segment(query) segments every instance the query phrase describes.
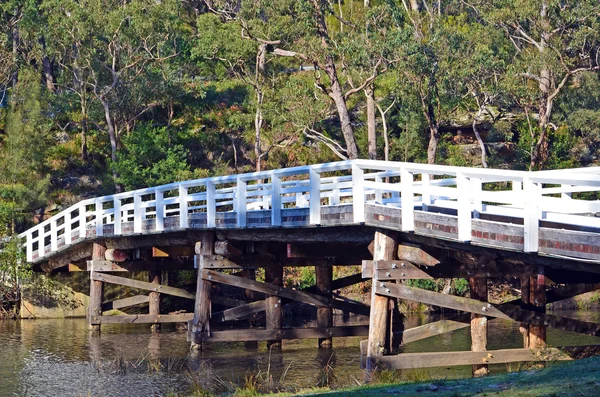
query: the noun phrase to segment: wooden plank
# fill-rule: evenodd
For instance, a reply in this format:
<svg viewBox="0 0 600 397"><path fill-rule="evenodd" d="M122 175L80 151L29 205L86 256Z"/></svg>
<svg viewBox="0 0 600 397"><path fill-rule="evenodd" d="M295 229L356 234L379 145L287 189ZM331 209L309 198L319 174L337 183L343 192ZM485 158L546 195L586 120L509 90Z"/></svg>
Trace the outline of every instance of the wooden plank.
<svg viewBox="0 0 600 397"><path fill-rule="evenodd" d="M211 299L211 295L212 283L203 278L203 272L206 271L203 267L204 263L200 262L197 275L197 285L194 308L194 315L191 326L189 329L192 333L199 333L206 332L210 334L210 316L212 308ZM195 246L195 250L200 256L214 255L214 246L215 236L213 232L206 232L202 234L200 241L196 242ZM207 208L208 223L208 227L214 227L214 206L211 213ZM207 202L210 191L214 194L214 184L207 184ZM203 348L192 343L191 348Z"/></svg>
<svg viewBox="0 0 600 397"><path fill-rule="evenodd" d="M215 254L220 255L226 257L234 257L242 255L242 251L238 248L230 241L215 241Z"/></svg>
<svg viewBox="0 0 600 397"><path fill-rule="evenodd" d="M158 292L168 295L176 296L188 299L195 299L195 295L185 290L173 287L158 285L151 283L102 273L92 272L91 275L92 280L110 283L129 287L139 289Z"/></svg>
<svg viewBox="0 0 600 397"><path fill-rule="evenodd" d="M331 297L332 289L333 268L329 266L315 266L316 286L319 294L325 296ZM333 326L333 312L330 306L319 306L317 309L317 326L320 328L328 328ZM332 346L332 338L319 338L318 343L318 347Z"/></svg>
<svg viewBox="0 0 600 397"><path fill-rule="evenodd" d="M547 303L551 303L566 299L572 298L585 293L594 291L600 289L600 283L596 283L594 284L581 284L567 285L559 288L551 289L546 291L546 297Z"/></svg>
<svg viewBox="0 0 600 397"><path fill-rule="evenodd" d="M408 300L452 309L462 311L511 320L511 318L493 305L472 299L438 293L404 285L387 282L377 282L374 289L376 294Z"/></svg>
<svg viewBox="0 0 600 397"><path fill-rule="evenodd" d="M248 317L254 314L265 310L266 305L264 300L261 300L222 311L211 314L211 321L215 322L219 322L234 321L243 319Z"/></svg>
<svg viewBox="0 0 600 397"><path fill-rule="evenodd" d="M323 257L317 258L313 257L275 258L271 256L251 255L247 255L229 258L219 255L208 255L202 256L198 255L197 258L198 263L204 262L204 268L211 269L241 269L273 266L294 267L321 266L352 266L359 265L361 262L354 257Z"/></svg>
<svg viewBox="0 0 600 397"><path fill-rule="evenodd" d="M487 351L487 339L488 321L487 317L479 314L471 313L471 351L478 352ZM469 286L470 298L487 303L488 297L487 278L473 278L469 278ZM487 364L483 364L479 364L473 365L472 370L473 377L479 377L489 375L489 370Z"/></svg>
<svg viewBox="0 0 600 397"><path fill-rule="evenodd" d="M126 272L154 270L154 271L163 270L178 270L193 269L193 259L183 259L179 258L170 260L163 259L145 260L137 260L125 261L120 263L104 260L87 260L87 271L114 272Z"/></svg>
<svg viewBox="0 0 600 397"><path fill-rule="evenodd" d="M348 276L333 280L331 287L332 292L333 291L345 288L346 287L357 284L365 281L361 273L356 273L356 274Z"/></svg>
<svg viewBox="0 0 600 397"><path fill-rule="evenodd" d="M92 244L88 243L84 244L78 244L72 248L67 249L64 253L59 254L55 257L47 262L40 265L41 269L46 272L51 272L56 269L71 263L79 261L88 258L92 257ZM104 259L103 257L98 259Z"/></svg>
<svg viewBox="0 0 600 397"><path fill-rule="evenodd" d="M508 349L477 352L463 351L421 353L405 353L400 355L379 357L377 359L377 363L391 369L409 369L466 365L489 364L497 364L517 362L559 361L572 360L569 356L557 348L549 348L545 349Z"/></svg>
<svg viewBox="0 0 600 397"><path fill-rule="evenodd" d="M95 316L92 320L92 324L125 324L136 323L146 324L169 323L187 322L193 318L193 313L186 313L182 314L172 314L174 315L166 314L156 315L144 314L128 315L106 316Z"/></svg>
<svg viewBox="0 0 600 397"><path fill-rule="evenodd" d="M373 279L384 280L393 280L416 279L431 279L433 277L413 264L405 260L397 260L395 261L373 261L374 271Z"/></svg>
<svg viewBox="0 0 600 397"><path fill-rule="evenodd" d="M258 292L299 301L317 306L327 305L331 304L331 300L314 294L310 294L305 292L287 289L273 284L263 283L253 280L245 279L241 277L234 276L221 273L212 270L204 269L201 271L202 275L202 279L209 281L222 283L236 287L248 289Z"/></svg>
<svg viewBox="0 0 600 397"><path fill-rule="evenodd" d="M278 330L282 328L283 312L283 306L280 297L272 294L265 298L266 329L271 330ZM265 269L265 281L281 289L283 284L283 267L279 266L270 266ZM281 339L271 339L267 341L267 347L281 348Z"/></svg>
<svg viewBox="0 0 600 397"><path fill-rule="evenodd" d="M93 323L93 317L102 315L102 305L104 285L103 284L103 280L96 280L92 278L90 280L90 298L87 316L90 329L96 331L100 331L100 326ZM105 255L106 247L95 242L92 246L92 259L95 260L103 259Z"/></svg>
<svg viewBox="0 0 600 397"><path fill-rule="evenodd" d="M368 334L368 326L340 326L342 327L320 328L304 328L282 329L276 330L256 329L214 331L209 334L205 333L188 333L188 338L193 339L194 343L209 342L235 342L250 341L273 340L306 339L314 339L330 337L342 337L365 336Z"/></svg>
<svg viewBox="0 0 600 397"><path fill-rule="evenodd" d="M435 336L446 333L465 328L471 325L467 323L449 320L441 320L435 322L404 330L402 337L402 342L405 344Z"/></svg>
<svg viewBox="0 0 600 397"><path fill-rule="evenodd" d="M110 302L104 303L102 306L102 310L104 311L120 309L132 306L149 302L149 296L145 295L136 295L131 297L120 299Z"/></svg>
<svg viewBox="0 0 600 397"><path fill-rule="evenodd" d="M416 265L433 267L440 263L440 260L425 251L421 248L417 246L408 245L404 244L399 244L397 252L398 258L401 260L405 260Z"/></svg>

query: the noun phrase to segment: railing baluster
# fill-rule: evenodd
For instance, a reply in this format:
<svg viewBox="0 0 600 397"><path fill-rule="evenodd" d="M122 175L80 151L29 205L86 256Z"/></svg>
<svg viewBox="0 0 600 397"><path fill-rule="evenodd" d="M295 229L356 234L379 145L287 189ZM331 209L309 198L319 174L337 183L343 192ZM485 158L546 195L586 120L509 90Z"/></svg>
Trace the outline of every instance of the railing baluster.
<svg viewBox="0 0 600 397"><path fill-rule="evenodd" d="M483 211L482 194L483 187L481 178L470 178L470 193L472 204L472 208L474 213L473 216L475 218L479 218L480 213Z"/></svg>
<svg viewBox="0 0 600 397"><path fill-rule="evenodd" d="M375 191L375 200L376 204L383 204L383 193L381 188L377 188ZM379 184L383 183L383 179L379 174L375 176L375 182Z"/></svg>
<svg viewBox="0 0 600 397"><path fill-rule="evenodd" d="M471 208L470 187L471 187L469 179L463 173L457 173L456 175L458 199L458 239L461 241L471 241L472 237Z"/></svg>
<svg viewBox="0 0 600 397"><path fill-rule="evenodd" d="M121 199L119 198L114 198L113 202L114 218L114 235L121 235L122 233L122 218Z"/></svg>
<svg viewBox="0 0 600 397"><path fill-rule="evenodd" d="M164 202L163 204L164 196L164 192L157 189L155 193L156 222L155 229L157 232L164 231Z"/></svg>
<svg viewBox="0 0 600 397"><path fill-rule="evenodd" d="M432 204L431 192L430 187L431 189L431 175L426 173L422 173L424 174L421 174L422 188L422 207L423 211L427 211L429 206Z"/></svg>
<svg viewBox="0 0 600 397"><path fill-rule="evenodd" d="M401 169L401 201L402 215L401 213L402 223L401 227L402 231L414 231L415 224L414 211L414 195L413 174L409 171L403 168Z"/></svg>
<svg viewBox="0 0 600 397"><path fill-rule="evenodd" d="M95 204L95 219L96 233L96 237L99 237L103 236L103 202L97 200Z"/></svg>
<svg viewBox="0 0 600 397"><path fill-rule="evenodd" d="M179 205L180 229L185 229L189 227L188 208L188 188L182 185L179 185Z"/></svg>
<svg viewBox="0 0 600 397"><path fill-rule="evenodd" d="M565 192L561 193L561 198L566 199L572 199L572 192ZM561 185L561 188L571 188L574 186L572 185Z"/></svg>
<svg viewBox="0 0 600 397"><path fill-rule="evenodd" d="M81 204L78 208L79 214L78 213L79 225L79 234L80 238L86 238L87 236L87 224L86 226L87 220L87 216L86 206L85 204Z"/></svg>
<svg viewBox="0 0 600 397"><path fill-rule="evenodd" d="M206 199L207 207L207 228L216 228L216 214L215 185L212 181L208 181L206 186L207 196L207 201Z"/></svg>
<svg viewBox="0 0 600 397"><path fill-rule="evenodd" d="M315 170L311 169L309 172L309 186L310 196L309 209L310 217L309 215L311 225L316 225L320 224L321 210L320 187L320 174Z"/></svg>
<svg viewBox="0 0 600 397"><path fill-rule="evenodd" d="M523 202L524 236L524 252L537 252L539 247L539 206L538 204L540 193L539 185L531 181L528 177L523 177Z"/></svg>
<svg viewBox="0 0 600 397"><path fill-rule="evenodd" d="M63 234L65 241L65 245L70 245L72 242L72 224L71 213L70 211L66 211L64 217L64 234Z"/></svg>
<svg viewBox="0 0 600 397"><path fill-rule="evenodd" d="M355 164L352 164L352 175L353 209L353 218L354 223L365 223L365 202L364 179L364 170L359 166Z"/></svg>
<svg viewBox="0 0 600 397"><path fill-rule="evenodd" d="M237 178L237 180L234 204L235 202L235 210L237 214L237 226L241 228L245 228L246 224L247 216L246 217L247 209L246 197L247 191L247 182L241 179L242 178Z"/></svg>
<svg viewBox="0 0 600 397"><path fill-rule="evenodd" d="M281 178L274 173L272 173L271 176L272 193L271 216L271 226L280 226L281 224L282 196L281 198Z"/></svg>
<svg viewBox="0 0 600 397"><path fill-rule="evenodd" d="M145 213L145 208L142 208L142 198L141 194L137 193L135 194L134 195L134 233L142 233L142 220L143 210Z"/></svg>
<svg viewBox="0 0 600 397"><path fill-rule="evenodd" d="M34 244L33 237L33 232L31 231L26 234L26 258L28 262L32 262L33 260L33 242ZM39 250L40 245L38 242L38 252ZM39 230L38 232L38 239L39 237Z"/></svg>

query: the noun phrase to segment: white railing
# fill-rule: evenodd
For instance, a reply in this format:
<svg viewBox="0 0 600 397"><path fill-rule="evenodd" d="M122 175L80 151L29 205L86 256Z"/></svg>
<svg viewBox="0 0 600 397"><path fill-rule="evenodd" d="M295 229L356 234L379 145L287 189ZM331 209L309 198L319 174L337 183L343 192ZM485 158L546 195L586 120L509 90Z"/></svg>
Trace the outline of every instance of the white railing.
<svg viewBox="0 0 600 397"><path fill-rule="evenodd" d="M458 218L458 240L471 241L472 221L484 213L524 219L524 252L538 251L539 224L541 220L600 229L600 200L573 198L573 193L585 193L592 196L600 192L600 168L534 172L499 170L366 160L352 160L339 162L180 182L86 200L74 205L23 233L28 262L38 261L83 240L92 238L183 230L190 228L247 228L247 216L254 211L270 211L270 227L282 227L282 211L293 208L308 208L310 226L321 224L321 209L325 207L352 204L353 224L365 222L365 204L372 204L402 208L401 230L413 232L415 225L415 211L441 207L455 210Z"/></svg>

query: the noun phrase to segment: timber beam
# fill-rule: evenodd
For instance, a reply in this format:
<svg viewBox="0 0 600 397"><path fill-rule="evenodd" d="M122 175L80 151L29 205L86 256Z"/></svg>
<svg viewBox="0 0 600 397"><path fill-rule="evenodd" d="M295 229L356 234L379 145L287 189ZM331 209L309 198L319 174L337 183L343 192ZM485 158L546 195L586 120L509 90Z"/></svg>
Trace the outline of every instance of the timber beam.
<svg viewBox="0 0 600 397"><path fill-rule="evenodd" d="M275 266L290 267L329 266L355 266L360 265L360 261L353 257L328 257L318 258L304 257L282 258L275 258L271 256L253 255L246 255L228 258L222 255L196 255L195 259L196 263L200 263L201 267L207 269L243 269Z"/></svg>
<svg viewBox="0 0 600 397"><path fill-rule="evenodd" d="M213 331L210 334L206 333L200 333L188 332L188 340L194 343L199 344L203 342L233 342L271 340L300 339L313 339L339 337L364 336L368 335L368 326L341 326L339 327L317 328L303 328L281 329L274 330L266 329L253 329L235 330Z"/></svg>
<svg viewBox="0 0 600 397"><path fill-rule="evenodd" d="M106 260L87 260L87 271L110 272L130 272L139 271L180 270L190 270L194 268L192 259L175 258L171 259L136 260L128 260L121 262L117 262Z"/></svg>
<svg viewBox="0 0 600 397"><path fill-rule="evenodd" d="M206 269L201 269L201 275L203 280L220 283L250 290L257 292L261 292L265 294L298 301L316 306L326 306L346 312L352 312L367 315L369 314L369 307L358 302L327 298L319 295L296 290L287 289L273 284L260 282L218 272Z"/></svg>
<svg viewBox="0 0 600 397"><path fill-rule="evenodd" d="M91 279L95 281L105 282L129 287L139 289L175 296L188 299L195 299L195 295L185 290L173 287L166 286L153 283L136 280L128 278L111 275L104 273L91 272Z"/></svg>

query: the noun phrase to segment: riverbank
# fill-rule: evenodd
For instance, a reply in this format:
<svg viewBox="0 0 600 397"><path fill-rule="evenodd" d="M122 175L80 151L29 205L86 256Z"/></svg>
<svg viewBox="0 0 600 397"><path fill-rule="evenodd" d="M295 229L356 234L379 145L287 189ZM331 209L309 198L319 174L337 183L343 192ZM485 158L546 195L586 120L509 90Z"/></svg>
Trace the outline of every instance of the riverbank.
<svg viewBox="0 0 600 397"><path fill-rule="evenodd" d="M341 397L378 397L384 395L400 395L404 397L430 396L443 397L482 396L581 396L597 396L600 385L600 357L592 357L565 363L555 363L547 364L547 368L517 372L475 379L467 379L447 381L433 381L425 382L366 386L330 392L310 392L297 395L314 396Z"/></svg>

